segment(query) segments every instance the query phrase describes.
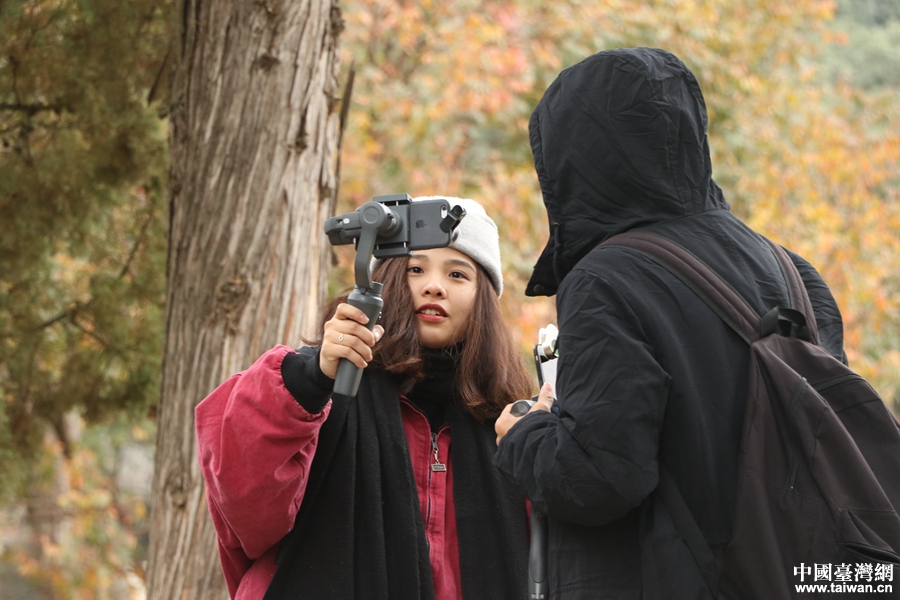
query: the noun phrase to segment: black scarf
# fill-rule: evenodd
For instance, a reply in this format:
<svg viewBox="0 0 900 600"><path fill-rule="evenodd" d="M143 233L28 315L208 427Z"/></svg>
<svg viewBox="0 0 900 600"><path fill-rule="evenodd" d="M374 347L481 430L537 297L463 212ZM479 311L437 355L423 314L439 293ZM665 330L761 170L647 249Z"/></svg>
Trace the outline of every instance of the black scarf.
<svg viewBox="0 0 900 600"><path fill-rule="evenodd" d="M396 384L388 374L366 371L356 399L334 394L331 412L322 428L305 495L293 529L283 540L277 558L278 567L264 600L306 598L318 600L433 600L434 592L428 550L400 409ZM462 588L464 600L515 600L527 598L527 523L524 500L491 463L496 449L493 422L482 423L455 407L448 410L451 429L451 447Z"/></svg>
<svg viewBox="0 0 900 600"><path fill-rule="evenodd" d="M445 349L436 349L422 348L421 355L424 364L425 378L415 384L411 391L406 394L407 399L420 411L425 415L433 432L437 432L447 421L449 417L449 411L455 403L459 403L456 381L459 361L462 349L461 344Z"/></svg>

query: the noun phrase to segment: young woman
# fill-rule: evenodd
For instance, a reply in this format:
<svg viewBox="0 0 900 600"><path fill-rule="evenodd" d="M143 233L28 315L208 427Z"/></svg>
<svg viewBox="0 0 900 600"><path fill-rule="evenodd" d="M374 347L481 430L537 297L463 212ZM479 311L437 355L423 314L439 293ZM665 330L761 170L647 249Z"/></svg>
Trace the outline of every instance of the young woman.
<svg viewBox="0 0 900 600"><path fill-rule="evenodd" d="M373 332L365 328L366 317L339 297L328 306L316 345L295 350L280 345L266 353L249 369L231 377L196 407L196 424L201 468L207 483L208 503L218 537L220 557L230 594L236 600L314 599L433 600L514 600L527 597L527 520L524 500L492 465L495 443L494 421L508 403L531 396L532 382L499 312L502 280L497 228L480 205L472 200L449 199L467 210L456 240L447 248L417 251L410 257L387 259L376 266L374 279L383 283L384 314ZM340 357L366 369L356 398L330 394Z"/></svg>

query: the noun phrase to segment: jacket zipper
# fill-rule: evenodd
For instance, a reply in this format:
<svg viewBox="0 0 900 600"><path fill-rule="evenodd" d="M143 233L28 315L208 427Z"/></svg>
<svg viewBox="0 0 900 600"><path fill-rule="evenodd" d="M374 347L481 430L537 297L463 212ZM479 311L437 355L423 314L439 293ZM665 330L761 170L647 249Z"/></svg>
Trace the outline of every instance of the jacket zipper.
<svg viewBox="0 0 900 600"><path fill-rule="evenodd" d="M431 468L432 472L446 472L446 465L440 462L439 457L439 448L437 442L437 433L433 432L432 434L432 446L434 462L432 463Z"/></svg>
<svg viewBox="0 0 900 600"><path fill-rule="evenodd" d="M790 473L788 485L789 490L793 491L796 483L802 450L800 446L799 432L795 422L795 415L800 403L800 399L804 396L809 386L808 382L805 378L801 377L800 381L794 391L788 411L788 417L794 433L792 455L790 463Z"/></svg>
<svg viewBox="0 0 900 600"><path fill-rule="evenodd" d="M428 499L427 506L427 513L424 522L426 534L426 542L428 542L427 533L429 530L433 503L432 498L433 491L432 480L434 473L442 472L446 472L446 465L440 462L439 457L439 448L437 442L438 432L431 432L432 449L434 461L430 466L430 471L428 475L427 495ZM431 545L429 542L428 547L430 552Z"/></svg>
<svg viewBox="0 0 900 600"><path fill-rule="evenodd" d="M431 432L431 449L433 458L433 462L430 466L427 476L426 493L427 498L426 507L426 511L423 517L424 525L426 536L426 545L430 556L431 550L431 543L428 537L429 527L432 514L433 502L433 478L435 473L447 471L446 464L440 462L439 451L439 447L437 443L437 439L441 432L450 427L445 424L440 428L438 432ZM430 427L427 422L427 418L424 413L404 398L403 402L426 421L426 427Z"/></svg>

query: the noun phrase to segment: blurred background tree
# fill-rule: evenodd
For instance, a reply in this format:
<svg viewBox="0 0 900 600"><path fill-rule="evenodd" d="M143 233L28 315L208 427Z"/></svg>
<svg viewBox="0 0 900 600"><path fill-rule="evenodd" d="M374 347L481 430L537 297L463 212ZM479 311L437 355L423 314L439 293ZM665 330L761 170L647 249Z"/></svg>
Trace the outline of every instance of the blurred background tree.
<svg viewBox="0 0 900 600"><path fill-rule="evenodd" d="M787 4L756 0L454 1L348 0L341 5L346 24L342 37L344 79L354 65L354 88L343 149L338 211L350 210L379 193L467 195L483 202L500 224L507 283L503 304L526 353L539 327L556 320L552 299L524 299L524 284L548 232L527 138L527 120L536 102L560 70L605 47L645 45L666 48L682 58L697 75L709 108L714 174L735 212L757 229L807 257L831 285L845 318L846 348L852 366L868 378L896 412L900 376L900 201L900 43L900 0L798 0ZM167 55L172 4L167 0L7 0L0 4L0 455L0 489L9 507L21 506L38 491L73 520L87 514L104 534L67 547L44 535L45 553L14 554L20 569L43 583L48 597L101 596L130 572L139 578L144 543L133 532L142 510L125 502L114 473L116 450L150 431L158 392L163 328L166 217L163 204L166 170ZM331 291L350 285L350 250L337 249ZM76 420L90 424L76 444L70 431ZM90 574L88 562L116 566ZM85 560L67 562L69 548Z"/></svg>
<svg viewBox="0 0 900 600"><path fill-rule="evenodd" d="M0 300L0 388L4 402L0 403L3 484L0 494L21 491L12 483L23 479L30 447L41 441L49 423L69 454L64 415L76 409L92 423L125 411L135 416L145 415L157 401L163 312L166 222L163 201L167 163L165 125L148 99L166 55L168 4L162 1L85 0L77 2L3 2L0 24Z"/></svg>
<svg viewBox="0 0 900 600"><path fill-rule="evenodd" d="M823 52L821 72L825 79L833 82L841 77L855 87L866 90L896 90L900 85L900 3L896 0L837 0L837 7L834 20L828 25L828 30L837 43L830 46Z"/></svg>
<svg viewBox="0 0 900 600"><path fill-rule="evenodd" d="M159 113L166 108L164 66L168 46L171 3L167 0L11 0L0 3L0 501L9 508L5 520L30 533L21 544L0 543L5 556L13 556L45 597L69 597L79 589L105 590L135 571L137 538L146 528L142 498L120 488L114 475L122 447L152 435L154 407L158 399L163 335L166 231L164 195L167 173L166 126ZM103 430L82 434L82 422L103 426ZM114 436L110 428L124 419L131 423Z"/></svg>

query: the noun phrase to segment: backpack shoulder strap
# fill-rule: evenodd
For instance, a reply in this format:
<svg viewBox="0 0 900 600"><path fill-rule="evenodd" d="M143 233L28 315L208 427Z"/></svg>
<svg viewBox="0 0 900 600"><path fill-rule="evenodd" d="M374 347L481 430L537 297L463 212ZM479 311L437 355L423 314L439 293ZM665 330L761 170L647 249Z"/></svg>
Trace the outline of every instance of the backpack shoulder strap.
<svg viewBox="0 0 900 600"><path fill-rule="evenodd" d="M617 235L605 241L601 246L619 246L637 251L675 275L701 298L726 323L750 345L761 338L761 319L742 297L705 263L682 246L663 237L645 232L630 231ZM714 556L699 527L661 458L658 462L659 472L659 483L657 491L695 560L702 569L707 568L714 562ZM817 343L816 323L809 298L798 270L784 249L770 240L764 238L774 253L788 287L791 306L800 311L805 318L813 343ZM779 320L784 309L774 308L763 320Z"/></svg>
<svg viewBox="0 0 900 600"><path fill-rule="evenodd" d="M740 336L749 344L759 340L759 317L740 295L709 267L691 252L678 244L660 236L645 232L629 231L612 237L602 243L601 247L617 246L636 250L672 273L690 288Z"/></svg>
<svg viewBox="0 0 900 600"><path fill-rule="evenodd" d="M785 280L788 285L790 307L802 313L805 318L805 324L809 334L811 343L818 345L817 324L810 300L801 276L797 268L783 247L768 238L764 238L770 247L778 262Z"/></svg>
<svg viewBox="0 0 900 600"><path fill-rule="evenodd" d="M604 242L601 246L615 246L628 248L637 251L675 275L692 290L727 324L750 345L760 338L760 318L744 299L706 264L682 246L667 239L653 234L632 231L617 235ZM660 457L658 462L659 478L657 492L685 543L701 570L710 568L715 560L714 554L663 461ZM779 258L779 264L785 267Z"/></svg>

